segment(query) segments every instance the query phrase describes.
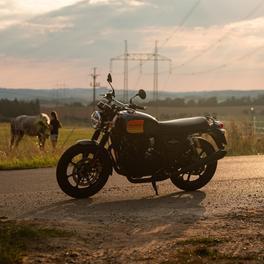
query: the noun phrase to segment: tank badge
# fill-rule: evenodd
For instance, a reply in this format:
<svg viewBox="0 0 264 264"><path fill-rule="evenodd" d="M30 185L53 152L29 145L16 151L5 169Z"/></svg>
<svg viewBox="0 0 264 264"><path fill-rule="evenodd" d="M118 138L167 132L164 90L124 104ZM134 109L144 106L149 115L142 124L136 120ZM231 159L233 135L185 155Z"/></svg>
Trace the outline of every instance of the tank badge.
<svg viewBox="0 0 264 264"><path fill-rule="evenodd" d="M130 133L138 134L140 133L144 133L144 120L129 120L127 123L127 132Z"/></svg>

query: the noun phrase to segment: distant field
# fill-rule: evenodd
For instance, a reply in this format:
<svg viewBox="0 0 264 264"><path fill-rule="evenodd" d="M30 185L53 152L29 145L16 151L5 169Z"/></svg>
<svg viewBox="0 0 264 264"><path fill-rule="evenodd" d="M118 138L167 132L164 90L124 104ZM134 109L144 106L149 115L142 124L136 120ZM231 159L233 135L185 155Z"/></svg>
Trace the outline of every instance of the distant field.
<svg viewBox="0 0 264 264"><path fill-rule="evenodd" d="M213 107L160 107L156 108L152 107L147 107L146 112L151 113L163 120L174 118L188 117L195 116L201 116L209 114L213 114L219 119L231 121L234 120L242 120L247 121L252 118L252 114L250 110L251 106L215 106ZM264 106L254 106L254 113L258 120L264 120Z"/></svg>
<svg viewBox="0 0 264 264"><path fill-rule="evenodd" d="M251 106L231 106L197 107L152 107L148 106L145 112L153 115L160 120L164 120L176 118L195 116L203 115L208 114L213 114L217 116L217 118L230 121L235 120L240 120L249 121L252 117L250 110ZM75 123L88 126L90 123L90 116L93 110L92 107L79 107L61 106L56 107L41 107L42 112L50 113L52 110L56 110L58 112L61 119L68 124ZM264 106L254 106L254 113L256 116L257 120L264 121ZM144 105L143 100L140 105Z"/></svg>

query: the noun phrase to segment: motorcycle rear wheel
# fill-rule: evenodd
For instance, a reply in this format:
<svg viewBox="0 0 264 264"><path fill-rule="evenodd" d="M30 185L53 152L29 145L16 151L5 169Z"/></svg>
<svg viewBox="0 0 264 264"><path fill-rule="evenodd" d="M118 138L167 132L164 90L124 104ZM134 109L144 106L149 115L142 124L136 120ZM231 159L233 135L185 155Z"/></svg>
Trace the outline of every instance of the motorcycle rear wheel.
<svg viewBox="0 0 264 264"><path fill-rule="evenodd" d="M72 197L78 199L87 198L95 194L101 190L106 183L108 179L109 175L108 164L103 156L97 154L98 150L97 146L93 145L84 145L76 144L71 147L64 152L59 161L57 166L56 173L57 181L59 185L63 192Z"/></svg>
<svg viewBox="0 0 264 264"><path fill-rule="evenodd" d="M195 173L194 171L177 175L172 175L170 179L175 186L182 190L187 191L194 191L203 187L211 180L215 173L217 166L217 161L214 161L195 170ZM196 147L199 154L200 158L204 158L209 156L215 152L215 150L213 146L207 141L205 139L199 138L199 147Z"/></svg>

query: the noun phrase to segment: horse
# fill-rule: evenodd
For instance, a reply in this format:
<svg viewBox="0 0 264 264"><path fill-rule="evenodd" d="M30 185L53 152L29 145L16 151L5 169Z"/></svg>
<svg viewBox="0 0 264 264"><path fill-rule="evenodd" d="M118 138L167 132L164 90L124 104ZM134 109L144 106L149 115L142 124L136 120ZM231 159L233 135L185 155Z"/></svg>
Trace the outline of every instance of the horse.
<svg viewBox="0 0 264 264"><path fill-rule="evenodd" d="M11 132L10 149L12 150L15 145L16 148L24 135L32 136L37 136L38 138L38 144L41 150L44 150L45 142L48 137L49 137L50 133L50 119L48 115L44 113L35 116L21 115L11 120L10 124Z"/></svg>

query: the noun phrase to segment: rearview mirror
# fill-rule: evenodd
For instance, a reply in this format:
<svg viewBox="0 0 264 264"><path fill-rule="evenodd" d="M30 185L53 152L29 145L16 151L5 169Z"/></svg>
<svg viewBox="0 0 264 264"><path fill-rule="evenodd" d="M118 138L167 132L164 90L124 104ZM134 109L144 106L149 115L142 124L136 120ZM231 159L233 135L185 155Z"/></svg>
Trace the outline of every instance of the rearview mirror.
<svg viewBox="0 0 264 264"><path fill-rule="evenodd" d="M112 77L110 73L109 73L107 78L107 82L112 83Z"/></svg>
<svg viewBox="0 0 264 264"><path fill-rule="evenodd" d="M139 90L137 95L143 100L146 98L146 92L142 89Z"/></svg>

